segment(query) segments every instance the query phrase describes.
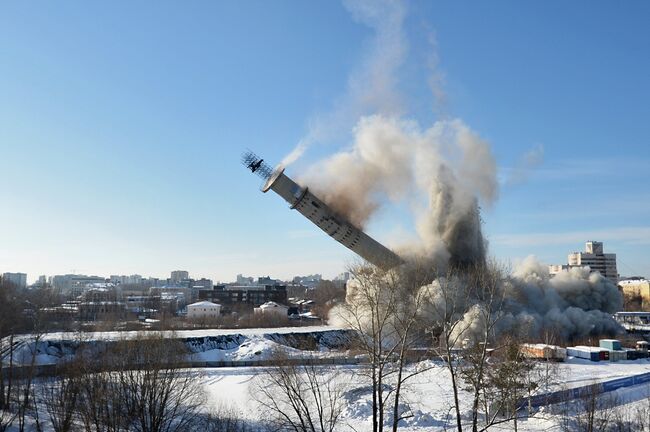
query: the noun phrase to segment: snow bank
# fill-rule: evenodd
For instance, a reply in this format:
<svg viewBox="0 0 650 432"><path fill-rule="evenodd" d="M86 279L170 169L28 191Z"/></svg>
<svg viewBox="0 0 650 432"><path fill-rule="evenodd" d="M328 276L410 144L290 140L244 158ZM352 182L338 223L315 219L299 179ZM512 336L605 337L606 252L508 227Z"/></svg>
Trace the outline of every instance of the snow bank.
<svg viewBox="0 0 650 432"><path fill-rule="evenodd" d="M199 330L172 332L161 332L168 338L182 341L190 353L188 360L198 362L268 360L278 353L290 358L340 356L355 337L355 331L321 326L315 327L231 330ZM55 364L74 355L80 348L93 350L99 355L117 341L147 334L142 332L75 333L68 332L47 334L39 337L22 336L14 339L13 360L15 364L31 364L33 357L37 365ZM2 352L4 364L9 362L9 349Z"/></svg>

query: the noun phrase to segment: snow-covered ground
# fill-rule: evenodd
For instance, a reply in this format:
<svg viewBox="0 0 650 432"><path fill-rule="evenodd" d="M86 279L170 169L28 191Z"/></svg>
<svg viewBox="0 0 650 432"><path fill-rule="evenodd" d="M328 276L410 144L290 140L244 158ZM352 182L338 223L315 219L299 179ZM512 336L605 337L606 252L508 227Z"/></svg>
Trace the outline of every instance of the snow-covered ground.
<svg viewBox="0 0 650 432"><path fill-rule="evenodd" d="M172 332L161 332L165 337L183 342L191 353L188 360L195 362L239 361L261 361L268 360L279 353L289 358L313 357L345 357L346 353L340 349L346 346L355 333L349 330L326 326L294 327L258 329L241 329L191 330ZM14 364L30 365L33 358L37 365L55 364L65 359L72 358L80 345L91 347L100 353L113 342L150 334L146 332L112 332L90 333L59 332L40 335L24 335L14 338L14 342L12 355ZM2 356L5 363L9 363L9 338L4 338Z"/></svg>
<svg viewBox="0 0 650 432"><path fill-rule="evenodd" d="M248 329L208 329L186 330L168 331L156 332L166 337L183 338L208 337L240 334L245 336L254 335L270 334L309 333L340 329L341 328L330 326L307 326L303 327L254 328ZM119 340L123 339L134 338L147 333L146 331L112 331L108 332L58 332L41 334L40 339L46 341L73 340L93 341L94 340ZM26 340L33 339L34 335L21 335L14 338L17 340Z"/></svg>
<svg viewBox="0 0 650 432"><path fill-rule="evenodd" d="M403 422L402 430L407 432L447 430L453 428L452 397L449 375L445 367L434 362L423 362L416 366L427 369L411 381L405 389L404 401L411 409L412 417ZM215 407L229 406L236 409L252 421L260 422L264 417L253 397L258 380L257 376L264 373L265 368L222 368L202 370L210 404ZM650 361L643 360L614 363L586 361L570 358L566 363L549 366L556 381L550 390L582 386L596 382L650 372ZM339 431L355 430L361 432L372 430L371 417L371 394L361 366L331 366L322 368L323 374L338 374L337 380L345 386L346 406ZM650 384L616 390L612 394L624 409L633 410L640 406L649 406ZM558 407L546 407L533 418L519 421L520 430L537 431L557 429L561 418ZM470 408L469 394L462 392L461 399L464 411L468 412ZM513 428L510 423L504 430Z"/></svg>
<svg viewBox="0 0 650 432"><path fill-rule="evenodd" d="M190 359L195 362L268 360L279 351L289 358L343 356L349 355L340 348L350 341L350 335L344 330L327 326L313 327L228 330L198 330L167 332L166 336L184 341L191 353ZM439 431L453 429L453 398L448 371L443 364L433 361L424 361L407 367L412 371L418 368L424 371L413 378L403 390L403 404L410 409L410 416L400 429L406 432L427 431ZM264 423L265 415L253 398L261 375L271 369L258 367L235 367L231 368L206 368L198 369L208 395L208 405L216 409L233 408L253 423ZM539 370L553 377L553 383L543 390L547 392L576 387L650 372L650 360L611 362L594 362L570 357L566 363L540 364ZM354 431L363 432L371 430L371 392L363 366L321 366L320 371L325 375L332 375L344 389L345 406L339 431ZM27 364L31 359L31 353L37 352L37 364L55 363L74 354L79 340L100 346L117 340L139 336L139 332L104 332L98 333L53 333L42 336L38 345L34 343L33 337L23 336L16 341L16 354L23 353ZM619 409L632 414L646 408L650 414L650 384L616 390L608 394L616 399ZM559 430L559 422L568 416L557 406L543 407L536 416L519 422L519 429L525 431ZM461 392L462 412L470 412L469 393ZM511 429L512 425L505 425L503 429Z"/></svg>
<svg viewBox="0 0 650 432"><path fill-rule="evenodd" d="M194 353L190 355L190 361L201 362L230 361L236 362L241 361L249 361L270 360L279 354L287 358L301 358L305 357L314 358L337 357L345 356L345 353L337 350L330 350L327 343L315 345L314 349L306 350L297 348L288 344L286 339L287 333L274 335L264 334L251 334L247 336L239 335L230 343L212 347L203 339L199 339L195 348L188 340L186 343ZM325 339L332 339L341 335L337 332L319 332L307 334L312 335L318 334Z"/></svg>

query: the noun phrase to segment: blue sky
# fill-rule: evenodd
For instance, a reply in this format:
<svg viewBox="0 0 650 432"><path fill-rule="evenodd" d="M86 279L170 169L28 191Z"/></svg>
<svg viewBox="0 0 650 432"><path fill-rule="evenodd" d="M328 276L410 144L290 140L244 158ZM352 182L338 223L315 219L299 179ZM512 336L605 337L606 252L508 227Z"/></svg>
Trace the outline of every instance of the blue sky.
<svg viewBox="0 0 650 432"><path fill-rule="evenodd" d="M258 179L239 166L240 153L249 147L270 161L280 161L319 121L336 132L316 142L287 172L297 175L306 165L349 144L351 128L361 114L373 114L373 104L355 105L350 83L368 63L377 44L374 31L350 13L350 5L327 1L175 2L14 2L0 5L0 271L26 271L29 278L62 273L166 275L176 268L227 282L240 273L281 277L318 272L333 278L353 256L270 193L261 195ZM532 253L548 263L564 263L568 252L582 249L585 240L604 240L606 251L618 253L620 273L650 275L650 189L648 185L650 118L650 5L646 2L414 2L406 3L403 34L404 57L395 68L393 92L399 95L401 115L427 127L440 117L459 118L491 144L502 178L499 201L482 213L492 255L512 263ZM370 234L386 242L409 222L399 209L386 208L369 226ZM522 170L526 153L544 154ZM429 85L432 77L445 102L435 98Z"/></svg>

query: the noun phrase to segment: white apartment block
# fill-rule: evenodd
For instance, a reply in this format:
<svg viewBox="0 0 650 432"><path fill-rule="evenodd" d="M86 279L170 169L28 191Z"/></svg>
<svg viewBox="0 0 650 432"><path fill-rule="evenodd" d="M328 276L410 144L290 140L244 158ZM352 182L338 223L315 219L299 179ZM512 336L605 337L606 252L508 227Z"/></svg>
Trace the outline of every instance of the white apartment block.
<svg viewBox="0 0 650 432"><path fill-rule="evenodd" d="M187 317L189 320L206 319L215 319L220 316L221 306L220 304L216 304L208 301L199 301L201 302L194 303L187 306Z"/></svg>

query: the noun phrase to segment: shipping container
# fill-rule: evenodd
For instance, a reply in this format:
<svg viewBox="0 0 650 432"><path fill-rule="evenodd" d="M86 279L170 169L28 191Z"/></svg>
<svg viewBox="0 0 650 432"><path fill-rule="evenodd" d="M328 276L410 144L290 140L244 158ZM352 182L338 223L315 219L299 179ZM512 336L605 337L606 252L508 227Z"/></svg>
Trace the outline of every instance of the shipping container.
<svg viewBox="0 0 650 432"><path fill-rule="evenodd" d="M527 358L551 361L563 361L567 358L566 349L555 345L541 344L522 344L520 348L522 355Z"/></svg>
<svg viewBox="0 0 650 432"><path fill-rule="evenodd" d="M602 349L598 347L577 346L575 347L569 347L566 349L567 355L578 358L594 361L608 360L609 357L607 352Z"/></svg>
<svg viewBox="0 0 650 432"><path fill-rule="evenodd" d="M599 347L604 348L608 350L621 350L621 344L619 340L613 339L601 339L599 342Z"/></svg>
<svg viewBox="0 0 650 432"><path fill-rule="evenodd" d="M640 358L640 352L634 349L625 348L622 350L626 353L627 359L628 360L636 360Z"/></svg>
<svg viewBox="0 0 650 432"><path fill-rule="evenodd" d="M619 350L610 350L608 351L609 361L613 362L617 362L622 360L626 360L628 359L628 355L627 351Z"/></svg>

